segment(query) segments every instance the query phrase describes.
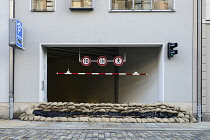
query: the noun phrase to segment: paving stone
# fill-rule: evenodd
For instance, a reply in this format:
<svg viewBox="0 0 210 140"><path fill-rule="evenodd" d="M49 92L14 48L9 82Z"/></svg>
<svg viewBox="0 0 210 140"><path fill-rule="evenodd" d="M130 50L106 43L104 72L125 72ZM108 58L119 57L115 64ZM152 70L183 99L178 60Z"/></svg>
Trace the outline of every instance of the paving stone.
<svg viewBox="0 0 210 140"><path fill-rule="evenodd" d="M78 139L119 139L132 139L130 140L137 139L156 140L160 139L162 140L167 139L174 140L172 139L189 140L206 140L210 139L210 123L206 122L198 123L149 123L145 124L139 123L100 123L78 122L39 122L31 121L9 120L4 120L0 119L0 140L15 139ZM84 126L89 126L91 127L84 128Z"/></svg>

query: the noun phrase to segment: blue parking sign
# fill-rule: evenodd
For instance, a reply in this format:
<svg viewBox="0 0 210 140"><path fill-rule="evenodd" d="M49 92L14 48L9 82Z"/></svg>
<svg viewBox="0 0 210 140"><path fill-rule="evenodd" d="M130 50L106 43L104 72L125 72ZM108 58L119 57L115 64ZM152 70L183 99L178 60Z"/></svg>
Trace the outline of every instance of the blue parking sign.
<svg viewBox="0 0 210 140"><path fill-rule="evenodd" d="M21 22L17 20L16 21L16 46L20 47L18 48L23 48L23 27Z"/></svg>

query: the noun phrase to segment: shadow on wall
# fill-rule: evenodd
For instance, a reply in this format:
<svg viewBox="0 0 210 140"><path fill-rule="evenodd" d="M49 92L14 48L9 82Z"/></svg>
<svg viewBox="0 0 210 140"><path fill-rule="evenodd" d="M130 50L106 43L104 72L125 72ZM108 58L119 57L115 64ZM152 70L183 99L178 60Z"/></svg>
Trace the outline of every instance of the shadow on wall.
<svg viewBox="0 0 210 140"><path fill-rule="evenodd" d="M120 90L119 95L119 99L120 103L133 102L148 103L152 103L157 102L158 88L158 77L158 71L159 57L161 49L159 48L131 48L127 49L127 61L124 66L124 67L120 68L120 72L132 72L136 71L140 73L148 73L148 75L146 76L138 76L124 77L120 77L120 82L119 86Z"/></svg>

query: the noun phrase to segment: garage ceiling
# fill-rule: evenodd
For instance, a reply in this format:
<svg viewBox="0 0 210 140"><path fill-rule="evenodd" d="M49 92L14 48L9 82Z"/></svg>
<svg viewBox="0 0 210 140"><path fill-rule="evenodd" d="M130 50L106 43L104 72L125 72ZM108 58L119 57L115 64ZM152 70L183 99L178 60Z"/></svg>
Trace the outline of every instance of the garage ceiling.
<svg viewBox="0 0 210 140"><path fill-rule="evenodd" d="M113 57L119 54L119 48L115 47L79 47L81 48L75 47L50 47L52 48L47 48L47 53L48 57L52 58L61 57L69 57L73 58L78 59L79 55L79 50L80 52L82 57L83 56L95 57L104 56L109 56Z"/></svg>

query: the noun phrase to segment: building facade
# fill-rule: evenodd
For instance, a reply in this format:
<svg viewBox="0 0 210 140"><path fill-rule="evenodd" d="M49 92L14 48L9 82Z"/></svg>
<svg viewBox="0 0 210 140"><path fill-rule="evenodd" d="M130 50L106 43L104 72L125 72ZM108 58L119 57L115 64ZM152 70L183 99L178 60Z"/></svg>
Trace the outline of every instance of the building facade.
<svg viewBox="0 0 210 140"><path fill-rule="evenodd" d="M62 1L56 0L47 1L43 0L22 0L15 2L15 17L23 23L24 35L23 45L25 49L15 49L14 58L14 117L17 117L29 106L39 102L51 102L55 101L60 102L112 102L125 103L129 102L144 103L150 103L163 102L181 106L193 113L194 92L193 85L193 55L194 51L193 43L194 17L193 19L194 2L190 0L181 1L175 0L147 0L143 1L133 0L86 0L82 1L78 0L66 0ZM4 40L0 42L2 50L0 63L3 67L0 82L0 92L1 96L0 101L0 118L8 118L9 114L9 48L8 44L9 28L9 1L1 0L1 19L4 27L0 29L1 36L5 36ZM57 75L56 72L65 72L68 70L73 73L132 73L136 72L141 73L147 73L147 76L134 76L128 75L124 76L92 75ZM169 59L167 53L168 42L178 43L178 54ZM101 56L107 57L108 61L107 66L98 66L97 59ZM83 66L80 61L85 56L91 57L92 63L88 66ZM124 63L120 66L116 66L112 60L117 56L121 56ZM8 10L2 10L8 7Z"/></svg>
<svg viewBox="0 0 210 140"><path fill-rule="evenodd" d="M210 75L208 74L210 63L209 53L210 51L209 47L208 47L210 43L210 15L209 11L210 7L210 2L209 0L205 0L203 1L202 2L202 38L202 117L204 121L210 121L210 88L209 83L208 85L210 79Z"/></svg>

